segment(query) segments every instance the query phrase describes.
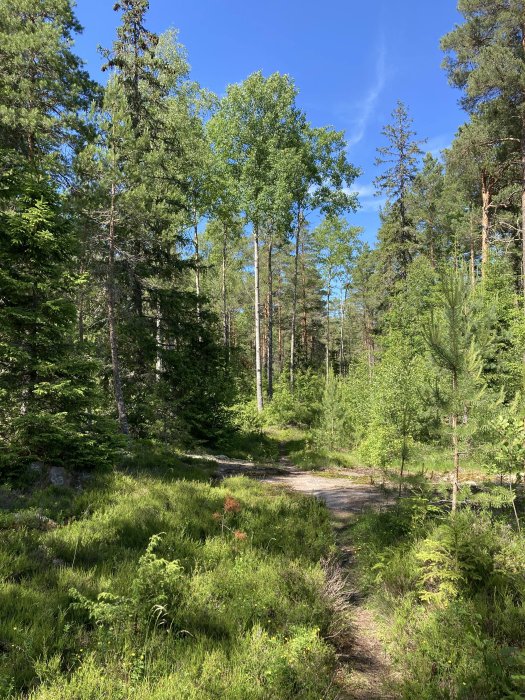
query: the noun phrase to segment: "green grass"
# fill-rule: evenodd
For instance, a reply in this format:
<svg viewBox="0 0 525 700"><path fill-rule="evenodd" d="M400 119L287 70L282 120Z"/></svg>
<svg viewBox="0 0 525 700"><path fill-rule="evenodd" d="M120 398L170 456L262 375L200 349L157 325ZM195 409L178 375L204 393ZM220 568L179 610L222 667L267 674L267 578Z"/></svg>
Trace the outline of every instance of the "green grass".
<svg viewBox="0 0 525 700"><path fill-rule="evenodd" d="M272 440L284 445L284 450L295 466L308 471L326 471L328 476L331 470L361 471L369 474L376 483L386 480L396 485L399 480L399 464L394 464L383 467L366 463L361 456L358 449L328 449L317 444L310 433L296 428L268 428L265 432ZM439 446L416 444L412 450L404 468L405 482L416 487L431 480L438 481L453 470L451 451ZM462 457L460 479L466 481L494 482L494 476L487 473L486 469L472 458Z"/></svg>
<svg viewBox="0 0 525 700"><path fill-rule="evenodd" d="M239 476L214 487L208 483L213 469L208 461L186 461L169 450L143 445L121 471L94 476L84 492L49 487L18 498L0 520L0 698L42 700L91 700L97 698L149 700L198 699L249 700L332 697L331 682L335 651L324 641L331 624L330 602L323 592L326 577L318 561L333 550L333 536L326 510L312 499L286 494Z"/></svg>

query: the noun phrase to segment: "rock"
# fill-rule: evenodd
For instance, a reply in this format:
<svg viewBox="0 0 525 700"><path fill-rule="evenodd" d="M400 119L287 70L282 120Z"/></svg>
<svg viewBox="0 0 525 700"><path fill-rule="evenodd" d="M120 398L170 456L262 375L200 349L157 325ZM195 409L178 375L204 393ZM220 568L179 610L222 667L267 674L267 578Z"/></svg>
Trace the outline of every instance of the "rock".
<svg viewBox="0 0 525 700"><path fill-rule="evenodd" d="M14 515L13 524L15 529L24 528L32 530L40 530L47 531L52 530L58 527L57 523L51 519L39 513L34 514L34 513L21 512Z"/></svg>
<svg viewBox="0 0 525 700"><path fill-rule="evenodd" d="M71 475L62 467L52 466L49 470L49 479L50 483L54 486L58 486L69 487L71 484Z"/></svg>
<svg viewBox="0 0 525 700"><path fill-rule="evenodd" d="M75 484L75 489L82 492L85 486L93 477L92 473L86 472L81 472L76 475Z"/></svg>
<svg viewBox="0 0 525 700"><path fill-rule="evenodd" d="M38 461L34 461L30 463L29 467L30 471L41 474L42 473L44 468L44 464L42 462Z"/></svg>
<svg viewBox="0 0 525 700"><path fill-rule="evenodd" d="M36 517L39 529L46 531L52 530L58 527L57 523L51 519L43 515L38 514Z"/></svg>

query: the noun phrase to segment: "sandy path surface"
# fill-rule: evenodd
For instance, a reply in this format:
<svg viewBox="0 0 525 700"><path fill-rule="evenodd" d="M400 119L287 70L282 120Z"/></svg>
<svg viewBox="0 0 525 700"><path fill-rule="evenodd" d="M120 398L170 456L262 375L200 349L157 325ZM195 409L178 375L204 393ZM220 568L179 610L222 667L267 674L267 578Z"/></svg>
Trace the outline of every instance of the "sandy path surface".
<svg viewBox="0 0 525 700"><path fill-rule="evenodd" d="M213 457L217 462L218 466L217 472L219 479L241 474L273 484L283 486L291 490L313 496L323 501L330 510L336 521L344 521L350 517L360 513L368 507L383 507L392 501L383 489L378 486L355 483L348 477L323 476L318 473L313 474L309 472L296 469L286 456L282 456L279 462L274 465L259 465L250 461L230 458L222 455ZM352 472L354 476L366 476L358 473Z"/></svg>
<svg viewBox="0 0 525 700"><path fill-rule="evenodd" d="M214 457L218 465L217 475L219 479L241 474L298 492L316 497L325 503L333 517L334 525L342 534L350 521L368 507L378 508L387 507L395 500L378 486L353 483L349 478L319 475L296 469L283 453L278 464L269 466L259 465L249 461L219 456ZM388 658L383 649L373 615L358 592L354 592L352 603L352 641L351 648L338 655L342 665L337 675L341 677L341 691L347 700L396 700L387 688L393 672ZM351 581L354 553L351 545L340 546L341 562Z"/></svg>
<svg viewBox="0 0 525 700"><path fill-rule="evenodd" d="M264 477L265 482L282 485L292 490L317 497L324 502L331 512L336 520L345 520L349 515L361 513L366 507L386 505L387 498L383 490L378 487L352 483L348 478L326 477L318 475L311 475L307 472L289 470L287 474Z"/></svg>

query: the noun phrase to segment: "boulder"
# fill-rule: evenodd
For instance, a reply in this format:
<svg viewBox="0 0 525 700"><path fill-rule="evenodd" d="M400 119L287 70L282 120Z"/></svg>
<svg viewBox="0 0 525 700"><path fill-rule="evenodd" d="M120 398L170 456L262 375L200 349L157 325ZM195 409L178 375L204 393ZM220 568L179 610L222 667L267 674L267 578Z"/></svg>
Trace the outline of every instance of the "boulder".
<svg viewBox="0 0 525 700"><path fill-rule="evenodd" d="M30 471L36 473L40 474L43 472L44 468L44 464L40 461L34 461L30 463L29 468Z"/></svg>
<svg viewBox="0 0 525 700"><path fill-rule="evenodd" d="M50 483L54 486L60 486L67 487L71 486L71 475L62 467L52 466L49 470L49 479Z"/></svg>

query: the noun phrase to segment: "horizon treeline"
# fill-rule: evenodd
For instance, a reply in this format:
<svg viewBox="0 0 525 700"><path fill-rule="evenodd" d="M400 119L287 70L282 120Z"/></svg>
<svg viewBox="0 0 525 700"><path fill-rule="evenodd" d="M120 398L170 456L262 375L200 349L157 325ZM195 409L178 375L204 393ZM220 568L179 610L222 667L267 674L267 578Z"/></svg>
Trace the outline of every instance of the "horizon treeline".
<svg viewBox="0 0 525 700"><path fill-rule="evenodd" d="M34 458L81 468L113 460L114 451L136 438L186 444L196 440L216 445L233 426L252 430L264 421L310 427L319 442L334 448L351 447L372 463L406 462L414 445L450 446L457 472L461 455L474 453L501 471L513 471L523 458L522 388L525 347L525 53L521 3L460 0L464 21L443 38L444 64L452 85L459 88L468 119L439 159L424 151L423 135L415 133L407 106L399 102L378 140L376 189L385 200L376 247L363 243L351 216L360 204L351 187L361 171L349 159L344 133L311 123L297 102L298 90L289 75L255 73L229 88L221 99L191 79L185 51L173 29L158 36L146 27L147 0L123 0L114 6L121 19L113 45L100 53L107 84L94 83L71 47L80 28L69 0L0 0L0 404L1 466L5 471ZM495 454L495 437L507 446L507 455Z"/></svg>

